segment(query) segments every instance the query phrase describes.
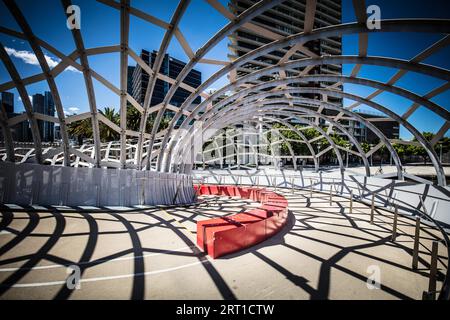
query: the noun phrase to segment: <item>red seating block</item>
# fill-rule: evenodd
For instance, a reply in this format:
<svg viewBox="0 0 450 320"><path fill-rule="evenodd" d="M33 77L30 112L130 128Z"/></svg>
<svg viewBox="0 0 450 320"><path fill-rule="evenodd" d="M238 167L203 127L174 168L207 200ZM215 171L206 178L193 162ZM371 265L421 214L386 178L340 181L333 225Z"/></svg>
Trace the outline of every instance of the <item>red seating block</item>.
<svg viewBox="0 0 450 320"><path fill-rule="evenodd" d="M268 211L260 208L256 208L248 211L249 214L253 214L254 215L259 216L265 219L273 215Z"/></svg>
<svg viewBox="0 0 450 320"><path fill-rule="evenodd" d="M288 202L283 196L269 190L257 188L248 188L226 185L223 186L211 185L194 186L199 194L215 195L238 196L245 199L261 202L263 206L230 216L205 220L197 222L197 245L201 248L209 255L214 258L238 251L260 242L277 233L285 224L287 220L287 211Z"/></svg>

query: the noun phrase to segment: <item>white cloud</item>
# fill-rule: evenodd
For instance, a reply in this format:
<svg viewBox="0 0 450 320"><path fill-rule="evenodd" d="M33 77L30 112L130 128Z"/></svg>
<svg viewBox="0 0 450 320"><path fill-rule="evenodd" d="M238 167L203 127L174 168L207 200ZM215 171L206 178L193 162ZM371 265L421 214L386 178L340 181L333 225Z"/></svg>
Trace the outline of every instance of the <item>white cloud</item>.
<svg viewBox="0 0 450 320"><path fill-rule="evenodd" d="M25 50L17 50L13 48L5 47L6 52L11 56L15 57L22 60L24 63L39 66L39 63L37 58L35 54L29 51ZM61 60L56 58L53 58L47 55L44 55L45 58L50 68L54 68L57 64L58 65ZM79 72L78 70L71 66L69 66L65 69L75 72Z"/></svg>
<svg viewBox="0 0 450 320"><path fill-rule="evenodd" d="M31 103L33 102L33 99L31 95L28 96ZM21 96L18 96L18 100L21 101L22 101L22 100Z"/></svg>
<svg viewBox="0 0 450 320"><path fill-rule="evenodd" d="M68 110L64 109L64 112L65 116L69 116L75 114L76 114L81 110L77 107L69 107Z"/></svg>
<svg viewBox="0 0 450 320"><path fill-rule="evenodd" d="M209 87L211 88L208 88L204 91L208 94L211 95L218 90L215 88Z"/></svg>

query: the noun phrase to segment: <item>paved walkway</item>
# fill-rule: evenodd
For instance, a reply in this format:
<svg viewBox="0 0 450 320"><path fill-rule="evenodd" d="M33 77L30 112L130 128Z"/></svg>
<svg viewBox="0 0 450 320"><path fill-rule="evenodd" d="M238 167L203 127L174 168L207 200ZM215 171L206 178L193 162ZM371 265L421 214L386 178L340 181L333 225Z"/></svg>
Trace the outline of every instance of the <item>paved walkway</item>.
<svg viewBox="0 0 450 320"><path fill-rule="evenodd" d="M422 165L412 166L405 165L403 168L405 172L412 175L423 176L436 176L436 171L434 167L430 165L426 166ZM365 168L361 166L362 167L350 167L346 169L347 174L348 173L365 175ZM383 174L396 173L397 171L397 167L388 165L383 165L382 167ZM372 176L378 174L378 170L380 169L380 166L372 166L370 168ZM446 176L450 176L450 167L446 166L448 167L443 167L444 172Z"/></svg>
<svg viewBox="0 0 450 320"><path fill-rule="evenodd" d="M195 221L215 216L232 214L257 204L239 199L208 197L200 206L165 210L157 209L131 213L0 213L0 299L232 299L421 299L422 291L427 289L431 242L438 233L428 227L422 228L419 270L411 271L411 257L413 221L402 217L398 222L398 236L395 242L391 242L392 214L378 209L373 226L369 221L370 208L355 202L353 212L349 213L348 200L335 196L330 207L328 195L316 193L310 198L309 191L286 191L291 212L290 221L281 233L258 245L238 253L214 260L202 254L195 245ZM66 286L67 265L78 265L81 273L81 289L71 290ZM367 278L379 270L381 289L368 289ZM442 263L446 262L445 247L439 244L440 257L439 268L445 270Z"/></svg>

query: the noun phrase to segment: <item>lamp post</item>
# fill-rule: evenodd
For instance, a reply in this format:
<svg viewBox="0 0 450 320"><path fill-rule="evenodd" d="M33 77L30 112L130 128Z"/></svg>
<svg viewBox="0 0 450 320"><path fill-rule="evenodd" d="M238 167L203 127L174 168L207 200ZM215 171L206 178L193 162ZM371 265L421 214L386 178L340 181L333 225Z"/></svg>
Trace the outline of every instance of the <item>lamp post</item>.
<svg viewBox="0 0 450 320"><path fill-rule="evenodd" d="M349 157L349 153L348 150L349 146L347 144L346 151L346 168L348 168Z"/></svg>
<svg viewBox="0 0 450 320"><path fill-rule="evenodd" d="M373 152L370 156L370 165L373 166ZM369 144L370 148L369 150L371 150L373 147L373 145L371 144Z"/></svg>
<svg viewBox="0 0 450 320"><path fill-rule="evenodd" d="M320 155L321 143L319 142L317 143L318 151L317 161L318 163L318 167L320 167L320 157L319 153Z"/></svg>

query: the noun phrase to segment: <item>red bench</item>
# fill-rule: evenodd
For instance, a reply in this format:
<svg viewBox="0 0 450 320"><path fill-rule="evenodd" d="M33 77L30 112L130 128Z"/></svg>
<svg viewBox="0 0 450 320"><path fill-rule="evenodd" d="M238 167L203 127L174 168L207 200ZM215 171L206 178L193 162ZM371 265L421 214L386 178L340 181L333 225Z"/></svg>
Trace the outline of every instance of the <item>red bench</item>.
<svg viewBox="0 0 450 320"><path fill-rule="evenodd" d="M254 245L276 234L286 224L288 213L288 202L283 196L271 191L261 188L254 188L225 185L196 185L195 188L198 195L206 195L235 196L259 202L262 204L259 208L250 209L244 212L229 216L199 221L197 223L197 245L205 252L213 258L216 258Z"/></svg>

